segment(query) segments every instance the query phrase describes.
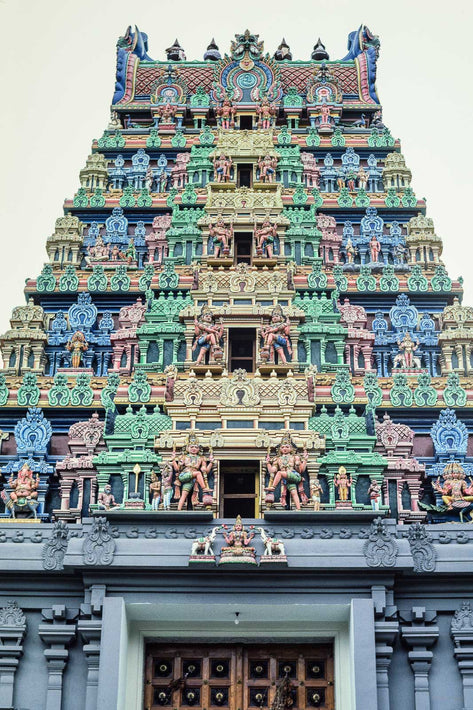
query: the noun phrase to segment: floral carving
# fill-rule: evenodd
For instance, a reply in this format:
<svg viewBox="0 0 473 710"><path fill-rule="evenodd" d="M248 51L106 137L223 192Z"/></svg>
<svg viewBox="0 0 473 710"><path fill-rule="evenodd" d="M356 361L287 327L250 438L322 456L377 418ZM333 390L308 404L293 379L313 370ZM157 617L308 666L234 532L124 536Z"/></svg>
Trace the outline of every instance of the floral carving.
<svg viewBox="0 0 473 710"><path fill-rule="evenodd" d="M42 558L43 568L47 570L59 570L63 569L63 562L65 553L67 549L70 532L67 524L63 521L59 519L54 525L50 539L45 542L42 553Z"/></svg>
<svg viewBox="0 0 473 710"><path fill-rule="evenodd" d="M395 539L387 529L384 521L380 518L376 518L371 525L368 538L363 547L363 552L366 562L369 567L391 567L395 566L398 553L398 546Z"/></svg>
<svg viewBox="0 0 473 710"><path fill-rule="evenodd" d="M94 520L91 530L84 539L83 550L83 560L86 565L103 566L112 564L116 545L111 533L109 524L105 517L99 517Z"/></svg>

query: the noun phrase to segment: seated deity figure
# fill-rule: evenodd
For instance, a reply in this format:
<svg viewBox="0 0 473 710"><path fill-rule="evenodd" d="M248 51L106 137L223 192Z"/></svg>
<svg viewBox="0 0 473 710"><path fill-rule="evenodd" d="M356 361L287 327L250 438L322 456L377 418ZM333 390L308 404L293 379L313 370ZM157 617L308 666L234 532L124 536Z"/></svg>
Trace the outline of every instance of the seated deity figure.
<svg viewBox="0 0 473 710"><path fill-rule="evenodd" d="M106 484L103 491L99 493L98 498L98 508L101 510L109 510L114 507L118 505L115 500L114 496L112 493L112 489L110 484Z"/></svg>
<svg viewBox="0 0 473 710"><path fill-rule="evenodd" d="M263 345L260 352L262 359L268 361L272 358L276 363L276 353L278 358L283 364L288 364L284 350L285 346L290 357L292 356L292 350L290 336L290 323L289 319L284 317L281 306L276 306L272 312L270 324L261 328L260 335L263 340Z"/></svg>
<svg viewBox="0 0 473 710"><path fill-rule="evenodd" d="M273 125L274 119L276 115L276 109L274 105L270 103L267 97L264 97L260 105L257 109L259 120L260 128L265 129L269 129Z"/></svg>
<svg viewBox="0 0 473 710"><path fill-rule="evenodd" d="M277 162L277 158L268 155L259 158L257 163L260 173L259 179L263 182L272 183L274 180L276 173Z"/></svg>
<svg viewBox="0 0 473 710"><path fill-rule="evenodd" d="M340 501L344 502L348 502L350 488L352 484L351 478L348 476L346 468L344 466L340 466L337 473L334 478L334 484L338 491L338 496Z"/></svg>
<svg viewBox="0 0 473 710"><path fill-rule="evenodd" d="M413 356L419 347L419 343L416 344L412 339L409 332L406 332L403 339L397 341L400 351L394 358L393 368L399 367L405 369L421 369L421 358Z"/></svg>
<svg viewBox="0 0 473 710"><path fill-rule="evenodd" d="M192 349L194 351L200 347L196 362L197 365L201 364L208 351L210 360L221 360L223 353L221 346L221 342L223 335L223 326L221 320L218 325L215 322L213 314L211 310L204 307L201 312L200 316L194 320L195 337Z"/></svg>
<svg viewBox="0 0 473 710"><path fill-rule="evenodd" d="M211 223L209 225L209 234L213 241L214 249L214 257L227 256L230 252L230 242L233 235L233 226L226 227L223 219L220 215L215 225Z"/></svg>
<svg viewBox="0 0 473 710"><path fill-rule="evenodd" d="M241 516L238 515L232 529L228 534L226 531L226 525L223 526L223 534L226 544L221 550L221 563L231 562L236 560L253 564L255 563L255 548L249 545L255 534L254 531L247 533L242 523Z"/></svg>
<svg viewBox="0 0 473 710"><path fill-rule="evenodd" d="M178 510L182 510L187 500L189 493L192 492L192 503L195 504L198 500L198 487L205 494L211 493L208 483L208 475L212 469L214 460L211 450L208 457L204 456L202 448L197 439L194 433L188 436L186 445L178 457L174 449L171 460L171 464L176 474L176 498L179 497ZM180 495L177 493L180 488Z"/></svg>
<svg viewBox="0 0 473 710"><path fill-rule="evenodd" d="M89 347L89 345L85 338L85 335L80 331L76 331L72 336L66 345L66 349L71 352L71 362L72 368L79 368L83 359L83 353L87 351Z"/></svg>
<svg viewBox="0 0 473 710"><path fill-rule="evenodd" d="M17 512L24 516L25 513L35 518L37 517L36 513L38 493L37 490L40 483L40 478L38 473L36 477L26 461L18 472L16 480L12 474L8 482L11 489L8 493L4 490L2 493L2 497L8 510L14 519Z"/></svg>
<svg viewBox="0 0 473 710"><path fill-rule="evenodd" d="M257 227L255 222L254 232L256 245L256 252L258 256L266 256L271 259L273 256L273 248L274 240L277 235L277 227L268 220L265 220L260 228Z"/></svg>
<svg viewBox="0 0 473 710"><path fill-rule="evenodd" d="M448 510L461 509L473 503L473 483L470 478L470 486L466 482L464 469L460 463L455 461L448 463L445 467L443 474L444 481L442 486L440 476L433 484L434 490L442 495L442 499Z"/></svg>
<svg viewBox="0 0 473 710"><path fill-rule="evenodd" d="M164 124L173 124L175 115L177 110L177 107L167 102L160 105L157 110L160 118L160 121Z"/></svg>
<svg viewBox="0 0 473 710"><path fill-rule="evenodd" d="M232 104L228 97L224 99L222 105L216 109L217 118L219 119L220 124L223 129L229 129L234 127L234 123L235 109Z"/></svg>
<svg viewBox="0 0 473 710"><path fill-rule="evenodd" d="M215 157L213 161L214 171L214 181L226 183L230 181L231 175L232 161L230 157L228 158L222 153L219 157Z"/></svg>
<svg viewBox="0 0 473 710"><path fill-rule="evenodd" d="M278 485L281 484L280 504L285 508L287 499L287 491L289 491L290 495L297 510L301 509L301 502L306 503L308 499L304 491L303 482L302 478L307 466L307 453L306 449L301 456L297 451L297 449L293 443L289 434L283 437L279 446L275 457L271 458L269 452L266 457L266 465L270 477L268 485L266 489L266 502L271 503L274 499L274 492Z"/></svg>
<svg viewBox="0 0 473 710"><path fill-rule="evenodd" d="M109 260L109 247L103 243L103 238L98 234L94 245L87 248L87 255L85 258L86 263L90 265L91 263L107 261Z"/></svg>

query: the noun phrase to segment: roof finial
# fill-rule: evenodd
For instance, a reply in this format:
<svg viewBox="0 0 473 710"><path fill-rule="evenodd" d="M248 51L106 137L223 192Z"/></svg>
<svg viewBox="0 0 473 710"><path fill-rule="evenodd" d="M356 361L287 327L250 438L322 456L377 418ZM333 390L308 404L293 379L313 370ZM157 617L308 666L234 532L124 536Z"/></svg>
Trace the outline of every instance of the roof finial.
<svg viewBox="0 0 473 710"><path fill-rule="evenodd" d="M329 60L329 55L326 50L324 45L319 37L311 55L311 59L317 61Z"/></svg>
<svg viewBox="0 0 473 710"><path fill-rule="evenodd" d="M221 59L221 55L218 48L213 37L210 43L207 48L207 50L204 54L204 60L217 61Z"/></svg>
<svg viewBox="0 0 473 710"><path fill-rule="evenodd" d="M177 61L186 60L186 56L184 50L180 45L177 37L172 46L166 49L167 60L172 61Z"/></svg>
<svg viewBox="0 0 473 710"><path fill-rule="evenodd" d="M274 59L278 61L288 60L292 60L292 54L289 46L286 42L284 36L274 55Z"/></svg>

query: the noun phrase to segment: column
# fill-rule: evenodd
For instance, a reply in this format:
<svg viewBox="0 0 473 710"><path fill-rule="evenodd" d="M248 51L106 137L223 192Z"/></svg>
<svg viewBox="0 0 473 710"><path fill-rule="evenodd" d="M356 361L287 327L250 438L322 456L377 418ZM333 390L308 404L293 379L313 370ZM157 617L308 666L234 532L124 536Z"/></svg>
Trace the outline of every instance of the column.
<svg viewBox="0 0 473 710"><path fill-rule="evenodd" d="M22 611L18 606L16 601L9 601L7 606L0 609L0 708L13 708L13 700L15 676L23 650L22 644L26 630L26 618Z"/></svg>
<svg viewBox="0 0 473 710"><path fill-rule="evenodd" d="M105 593L105 585L94 585L91 589L86 591L86 602L81 606L80 613L80 618L77 625L77 630L84 644L83 651L86 658L87 668L87 680L85 706L85 710L96 710L97 706L97 698L99 677L100 657L100 648L102 629L102 616L103 600Z"/></svg>
<svg viewBox="0 0 473 710"><path fill-rule="evenodd" d="M430 699L429 676L433 655L430 649L436 642L439 636L439 628L431 623L436 619L436 611L428 611L423 607L413 607L411 611L402 615L403 621L411 622L409 626L401 626L402 637L409 648L408 657L414 676L415 700L415 710L431 710Z"/></svg>
<svg viewBox="0 0 473 710"><path fill-rule="evenodd" d="M369 599L352 599L351 606L350 628L351 646L351 651L354 667L355 703L356 710L378 710L376 682L376 665L373 600Z"/></svg>
<svg viewBox="0 0 473 710"><path fill-rule="evenodd" d="M457 661L462 680L463 692L463 710L473 710L473 612L470 602L464 602L461 608L456 611L451 624L451 635L455 646L454 651L454 655Z"/></svg>
<svg viewBox="0 0 473 710"><path fill-rule="evenodd" d="M393 651L393 645L399 632L399 624L397 620L397 607L393 605L393 592L380 585L371 587L372 597L374 605L375 627L376 661L376 672L377 688L378 710L390 710L389 683L389 670L391 663Z"/></svg>
<svg viewBox="0 0 473 710"><path fill-rule="evenodd" d="M45 710L61 710L62 702L62 695L63 673L67 663L69 653L67 647L76 636L76 626L73 622L78 613L78 609L68 609L63 605L56 605L51 608L42 610L43 619L47 622L39 625L39 634L41 639L48 647L44 652L47 663L48 680Z"/></svg>

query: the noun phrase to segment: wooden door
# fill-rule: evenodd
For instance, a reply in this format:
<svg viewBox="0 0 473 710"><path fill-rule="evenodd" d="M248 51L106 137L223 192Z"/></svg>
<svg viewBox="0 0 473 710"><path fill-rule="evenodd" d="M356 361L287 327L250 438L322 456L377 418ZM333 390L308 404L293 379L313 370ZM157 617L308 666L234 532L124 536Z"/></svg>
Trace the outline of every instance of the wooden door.
<svg viewBox="0 0 473 710"><path fill-rule="evenodd" d="M186 646L176 645L172 646L151 646L147 648L146 663L145 710L192 710L215 710L222 708L229 710L269 710L278 699L282 684L286 683L286 694L280 707L295 710L309 710L314 707L323 710L334 710L333 663L333 648L329 645L282 645Z"/></svg>

